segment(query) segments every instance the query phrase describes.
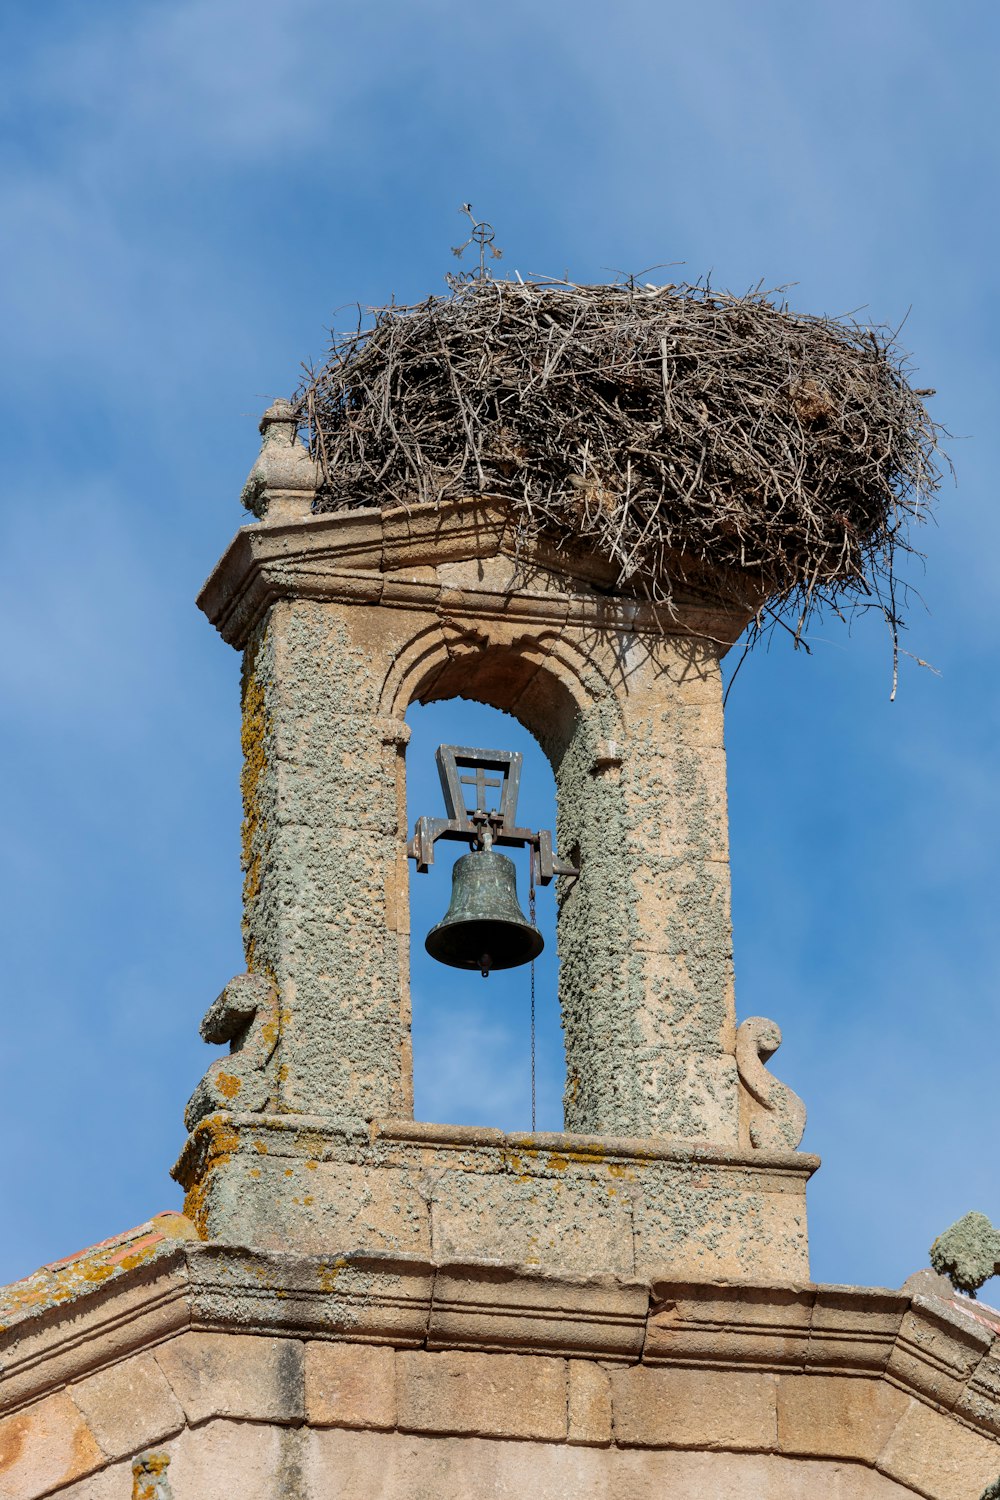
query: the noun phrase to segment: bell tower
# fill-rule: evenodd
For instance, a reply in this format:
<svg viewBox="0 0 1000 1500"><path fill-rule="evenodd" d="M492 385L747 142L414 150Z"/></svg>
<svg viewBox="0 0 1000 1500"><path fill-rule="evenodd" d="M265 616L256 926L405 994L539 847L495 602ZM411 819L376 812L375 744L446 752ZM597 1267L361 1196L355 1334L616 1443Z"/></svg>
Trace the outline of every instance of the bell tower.
<svg viewBox="0 0 1000 1500"><path fill-rule="evenodd" d="M616 570L590 549L524 539L504 501L468 500L316 513L318 469L299 441L294 413L279 401L263 417L263 448L246 490L258 519L235 536L198 600L226 641L243 654L244 921L247 968L218 998L202 1025L207 1041L231 1043L231 1055L213 1063L188 1105L189 1140L174 1172L187 1190L186 1210L206 1237L323 1254L332 1248L526 1262L554 1271L795 1279L808 1274L804 1187L818 1161L797 1151L805 1116L798 1100L763 1067L781 1039L775 1026L755 1018L737 1030L733 988L720 659L749 618L723 573L677 568L670 613L616 590ZM535 735L555 768L558 808L555 850L547 844L548 873L574 871L557 882L561 1012L567 1059L564 1133L521 1134L413 1121L409 985L408 852L424 862L433 855L432 819L422 820L409 846L404 786L408 705L461 695L510 712Z"/></svg>
<svg viewBox="0 0 1000 1500"><path fill-rule="evenodd" d="M874 343L758 303L640 288L499 287L480 279L459 298L388 312L373 364L356 338L326 428L310 415L311 454L287 402L264 413L262 450L243 494L255 520L236 535L203 590L200 607L242 659L245 966L204 1015L203 1038L222 1047L186 1106L187 1141L175 1170L186 1204L0 1289L0 1500L467 1500L471 1497L829 1500L989 1500L1000 1485L1000 1312L955 1294L943 1276L920 1271L899 1291L809 1282L804 1188L818 1161L798 1150L805 1110L765 1066L782 1040L773 1022L736 1019L733 989L720 661L756 607L741 559L775 555L767 598L807 577L842 584L858 529L840 506L853 495L871 530L874 460L892 452ZM413 1120L410 1046L408 874L448 838L466 842L446 918L411 937L469 974L526 955L537 940L513 893L504 848L528 846L536 879L557 889L561 1012L568 1064L564 1131L515 1133ZM516 811L517 758L504 747L443 746L444 806L406 827L407 706L460 695L510 712L536 736L555 770L556 829L523 827ZM972 1287L998 1267L996 1236L981 1215L938 1240L932 1260ZM659 521L648 602L611 557L630 523L629 557ZM735 368L746 380L746 427L712 416L708 405ZM528 315L533 336L490 347L500 297ZM524 508L557 497L564 525L526 525ZM769 506L777 480L809 490L797 539L793 488ZM786 384L806 328L809 384ZM529 402L555 378L573 337L559 401ZM870 393L855 449L849 448L851 401ZM564 467L546 490L553 423ZM772 424L756 483L751 445ZM831 484L831 453L849 469L839 492ZM584 315L612 311L598 341Z"/></svg>

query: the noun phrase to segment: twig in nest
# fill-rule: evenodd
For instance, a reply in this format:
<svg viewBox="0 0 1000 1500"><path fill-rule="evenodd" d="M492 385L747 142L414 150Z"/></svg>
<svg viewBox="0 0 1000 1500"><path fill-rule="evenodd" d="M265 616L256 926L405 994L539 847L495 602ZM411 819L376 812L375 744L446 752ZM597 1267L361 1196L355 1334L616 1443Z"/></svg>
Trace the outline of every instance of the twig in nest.
<svg viewBox="0 0 1000 1500"><path fill-rule="evenodd" d="M499 281L487 277L453 285L449 296L373 310L370 322L333 337L328 361L307 375L297 405L326 482L317 507L327 511L478 495L506 498L526 534L544 534L558 544L581 538L618 567L620 589L670 606L672 556L681 553L729 574L801 643L811 615L823 609L879 608L886 617L898 653L894 566L897 551L910 551L909 524L924 519L940 481L937 427L906 378L906 360L888 329L796 314L760 287L742 297L695 286Z"/></svg>

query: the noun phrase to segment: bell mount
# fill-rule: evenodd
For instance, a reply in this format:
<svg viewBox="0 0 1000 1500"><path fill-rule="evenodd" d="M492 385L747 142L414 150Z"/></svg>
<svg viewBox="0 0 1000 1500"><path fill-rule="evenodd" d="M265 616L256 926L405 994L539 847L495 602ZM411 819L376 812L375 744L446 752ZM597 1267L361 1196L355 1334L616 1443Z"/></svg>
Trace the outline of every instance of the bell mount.
<svg viewBox="0 0 1000 1500"><path fill-rule="evenodd" d="M489 850L496 846L529 848L532 884L548 885L556 875L578 875L577 867L555 855L551 830L533 830L517 826L516 816L523 757L521 753L441 744L435 755L448 817L444 818L419 817L407 851L420 873L426 873L434 862L434 845L439 838L467 842L472 850ZM475 787L476 807L467 807L463 786ZM487 805L487 790L498 791L497 805L491 810Z"/></svg>

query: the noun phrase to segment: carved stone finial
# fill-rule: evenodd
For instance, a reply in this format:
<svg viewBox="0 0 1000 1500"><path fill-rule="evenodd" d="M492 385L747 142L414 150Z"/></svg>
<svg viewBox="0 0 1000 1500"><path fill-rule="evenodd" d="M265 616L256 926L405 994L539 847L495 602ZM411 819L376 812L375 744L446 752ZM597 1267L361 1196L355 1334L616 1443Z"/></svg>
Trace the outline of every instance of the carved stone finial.
<svg viewBox="0 0 1000 1500"><path fill-rule="evenodd" d="M302 519L309 514L320 482L320 467L298 439L298 420L292 403L279 397L264 413L260 423L262 442L260 453L242 491L241 499L244 506L260 519L275 521Z"/></svg>
<svg viewBox="0 0 1000 1500"><path fill-rule="evenodd" d="M955 1288L972 1296L983 1283L1000 1272L1000 1233L986 1216L977 1212L970 1212L947 1229L934 1241L930 1251L930 1262L934 1270L946 1276Z"/></svg>
<svg viewBox="0 0 1000 1500"><path fill-rule="evenodd" d="M750 1017L738 1027L736 1039L736 1062L740 1079L755 1104L749 1127L750 1141L753 1148L794 1150L800 1145L806 1122L806 1110L803 1101L789 1088L770 1073L763 1064L780 1048L782 1037L780 1029L774 1022L762 1017Z"/></svg>

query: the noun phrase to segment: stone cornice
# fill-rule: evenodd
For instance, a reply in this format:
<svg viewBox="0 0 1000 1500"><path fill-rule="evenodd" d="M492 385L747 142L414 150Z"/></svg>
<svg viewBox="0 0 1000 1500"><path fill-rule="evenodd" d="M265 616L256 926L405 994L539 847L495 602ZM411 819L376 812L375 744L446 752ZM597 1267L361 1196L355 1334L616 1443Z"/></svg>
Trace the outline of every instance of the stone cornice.
<svg viewBox="0 0 1000 1500"><path fill-rule="evenodd" d="M996 1327L975 1304L878 1289L814 1285L720 1284L542 1276L528 1266L437 1264L416 1257L385 1255L299 1256L176 1239L158 1257L46 1307L24 1305L0 1333L0 1411L6 1414L54 1390L160 1343L184 1329L382 1344L404 1349L501 1351L592 1358L606 1363L880 1378L919 1402L991 1438L1000 1432L1000 1361L995 1353Z"/></svg>
<svg viewBox="0 0 1000 1500"><path fill-rule="evenodd" d="M725 580L680 555L675 559L674 613L615 593L616 571L585 548L563 549L538 541L519 541L513 519L501 503L475 499L387 510L364 509L241 527L198 595L198 605L228 643L241 650L254 626L277 600L294 598L391 605L400 608L592 628L705 637L731 645L752 616L756 603L741 604L724 586ZM504 556L517 567L511 588L455 587L433 576L440 565Z"/></svg>

